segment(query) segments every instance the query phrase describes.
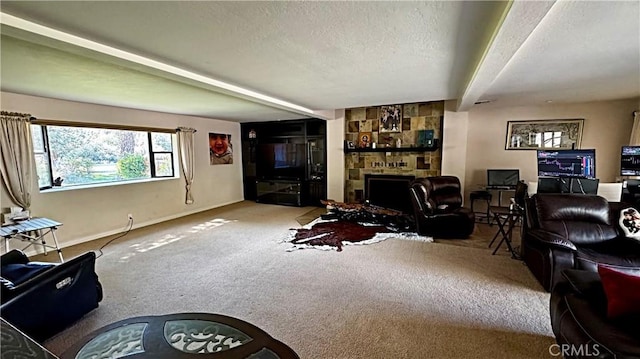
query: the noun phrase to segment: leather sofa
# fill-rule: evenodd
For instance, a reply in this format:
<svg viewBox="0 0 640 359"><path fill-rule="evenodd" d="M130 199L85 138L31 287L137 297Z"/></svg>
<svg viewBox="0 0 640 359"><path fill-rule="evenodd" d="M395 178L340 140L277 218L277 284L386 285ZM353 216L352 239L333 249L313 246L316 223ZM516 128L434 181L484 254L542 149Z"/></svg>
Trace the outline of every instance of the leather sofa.
<svg viewBox="0 0 640 359"><path fill-rule="evenodd" d="M608 202L603 197L577 194L536 194L526 200L525 213L525 221L522 238L522 259L546 291L550 291L559 282L563 280L562 271L566 269L581 269L593 272L597 271L597 265L602 264L615 268L640 268L640 241L626 238L618 224L620 211L628 205L617 202Z"/></svg>
<svg viewBox="0 0 640 359"><path fill-rule="evenodd" d="M609 318L607 314L607 296L602 284L600 275L596 272L584 270L569 269L562 272L565 280L558 282L551 292L550 307L551 324L558 346L550 348L550 354L563 354L564 358L611 358L621 359L640 358L640 332L638 328L640 316L636 315L626 315L619 318ZM639 271L633 275L640 275Z"/></svg>
<svg viewBox="0 0 640 359"><path fill-rule="evenodd" d="M0 268L2 296L0 300L0 316L30 337L39 342L46 340L64 329L92 310L98 307L98 303L102 300L102 288L95 271L95 264L96 256L94 252L88 252L63 263L32 262L22 251L13 249L0 257Z"/></svg>
<svg viewBox="0 0 640 359"><path fill-rule="evenodd" d="M432 236L436 238L466 238L473 232L475 223L475 216L471 209L462 206L462 197L460 181L456 176L438 176L434 177L417 178L410 183L410 194L416 225L417 232L422 235Z"/></svg>

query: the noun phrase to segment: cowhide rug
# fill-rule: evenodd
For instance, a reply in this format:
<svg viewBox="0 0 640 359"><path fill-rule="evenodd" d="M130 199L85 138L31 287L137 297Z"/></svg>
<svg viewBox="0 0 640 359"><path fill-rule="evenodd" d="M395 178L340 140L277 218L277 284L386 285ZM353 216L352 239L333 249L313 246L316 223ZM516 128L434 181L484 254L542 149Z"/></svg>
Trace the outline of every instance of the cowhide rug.
<svg viewBox="0 0 640 359"><path fill-rule="evenodd" d="M412 232L398 232L382 225L362 223L350 221L332 220L324 220L319 218L299 229L290 229L290 232L285 242L292 244L292 247L286 250L291 251L298 249L313 248L325 250L333 250L342 251L343 245L358 245L376 243L391 238L415 240L426 242L433 242L433 238L422 236Z"/></svg>

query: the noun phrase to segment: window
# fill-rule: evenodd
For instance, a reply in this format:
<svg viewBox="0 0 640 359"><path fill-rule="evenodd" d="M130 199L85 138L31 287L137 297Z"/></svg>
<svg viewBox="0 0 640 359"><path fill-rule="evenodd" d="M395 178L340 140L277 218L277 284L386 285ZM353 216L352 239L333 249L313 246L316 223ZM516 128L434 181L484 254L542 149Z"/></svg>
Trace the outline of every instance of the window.
<svg viewBox="0 0 640 359"><path fill-rule="evenodd" d="M562 132L558 131L546 131L542 133L535 133L535 140L534 144L538 147L550 148L555 148L560 147L561 143L562 136Z"/></svg>
<svg viewBox="0 0 640 359"><path fill-rule="evenodd" d="M130 130L33 124L32 129L34 151L39 187L43 189L59 186L65 187L113 182L119 182L164 177L174 177L174 135L170 133Z"/></svg>

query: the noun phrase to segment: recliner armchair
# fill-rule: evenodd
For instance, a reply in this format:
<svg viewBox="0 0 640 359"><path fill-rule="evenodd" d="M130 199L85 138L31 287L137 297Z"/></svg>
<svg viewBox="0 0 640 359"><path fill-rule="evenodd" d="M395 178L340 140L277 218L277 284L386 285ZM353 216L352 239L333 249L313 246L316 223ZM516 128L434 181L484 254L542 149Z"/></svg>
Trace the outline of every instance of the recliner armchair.
<svg viewBox="0 0 640 359"><path fill-rule="evenodd" d="M418 178L410 183L410 192L416 224L417 232L422 235L432 236L438 238L466 238L473 232L475 223L475 215L470 209L462 206L462 197L460 181L456 176L437 176L433 177Z"/></svg>
<svg viewBox="0 0 640 359"><path fill-rule="evenodd" d="M95 272L95 264L96 256L94 252L88 252L63 263L31 262L22 251L14 249L0 257L2 293L0 308L0 316L36 341L41 342L58 333L92 310L98 307L98 303L102 300L102 287Z"/></svg>
<svg viewBox="0 0 640 359"><path fill-rule="evenodd" d="M578 194L536 194L526 200L526 211L524 231L522 238L522 258L536 278L547 291L551 291L556 284L563 280L562 272L567 269L580 269L596 272L598 263L614 268L629 269L640 268L640 241L625 237L618 225L619 213L627 205L617 202L608 202L604 197Z"/></svg>
<svg viewBox="0 0 640 359"><path fill-rule="evenodd" d="M550 298L550 308L551 326L557 342L561 347L580 348L581 351L566 350L564 359L587 359L591 358L608 359L625 359L640 358L640 332L636 326L640 318L636 315L626 315L616 318L608 318L607 309L609 300L603 286L600 275L596 272L574 269L569 269L562 272L565 280L557 283L552 290ZM628 274L640 275L640 271L633 270L629 271L625 270ZM557 352L562 351L559 347Z"/></svg>

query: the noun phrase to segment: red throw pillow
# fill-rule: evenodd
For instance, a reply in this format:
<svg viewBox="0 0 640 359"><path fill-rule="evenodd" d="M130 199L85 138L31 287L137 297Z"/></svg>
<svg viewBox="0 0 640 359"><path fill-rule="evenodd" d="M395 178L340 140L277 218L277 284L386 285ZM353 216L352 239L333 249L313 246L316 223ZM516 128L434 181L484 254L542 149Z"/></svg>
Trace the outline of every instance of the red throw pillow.
<svg viewBox="0 0 640 359"><path fill-rule="evenodd" d="M598 265L598 270L607 300L607 314L610 319L618 318L623 316L632 315L640 315L640 276L624 273L602 265Z"/></svg>

